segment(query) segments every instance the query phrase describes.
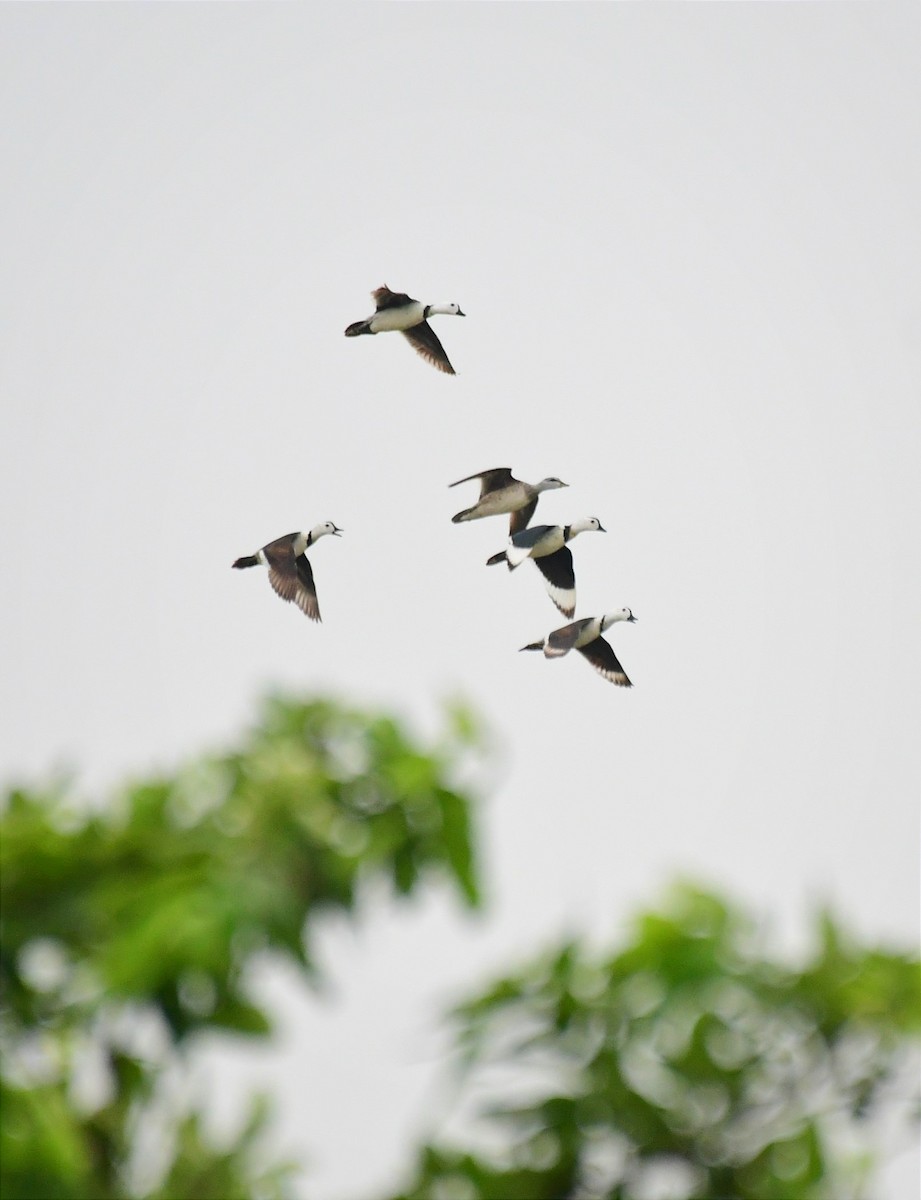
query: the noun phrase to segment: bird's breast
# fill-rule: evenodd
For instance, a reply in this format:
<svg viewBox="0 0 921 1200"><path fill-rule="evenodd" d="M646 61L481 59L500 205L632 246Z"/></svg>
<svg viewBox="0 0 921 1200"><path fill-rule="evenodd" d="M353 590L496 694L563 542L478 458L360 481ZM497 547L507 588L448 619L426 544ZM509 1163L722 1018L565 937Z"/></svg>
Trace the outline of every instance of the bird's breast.
<svg viewBox="0 0 921 1200"><path fill-rule="evenodd" d="M414 302L410 305L387 309L376 312L370 321L370 327L373 333L392 331L401 331L419 324L424 320L424 306L419 302Z"/></svg>
<svg viewBox="0 0 921 1200"><path fill-rule="evenodd" d="M534 547L532 554L533 557L542 557L547 556L556 552L564 546L565 542L562 529L558 527L547 532Z"/></svg>

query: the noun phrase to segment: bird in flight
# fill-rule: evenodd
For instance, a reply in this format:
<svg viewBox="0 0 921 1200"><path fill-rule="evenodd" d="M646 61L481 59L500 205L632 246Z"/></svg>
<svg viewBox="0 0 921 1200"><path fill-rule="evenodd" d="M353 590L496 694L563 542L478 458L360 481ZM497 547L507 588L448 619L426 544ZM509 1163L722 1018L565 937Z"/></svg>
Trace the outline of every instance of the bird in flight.
<svg viewBox="0 0 921 1200"><path fill-rule="evenodd" d="M442 372L452 375L456 373L438 337L428 323L427 317L440 314L465 316L457 303L425 305L406 294L393 292L385 284L371 292L376 311L368 318L351 324L345 329L345 336L350 337L398 330L404 335L416 351L428 362Z"/></svg>
<svg viewBox="0 0 921 1200"><path fill-rule="evenodd" d="M510 514L509 530L510 536L526 528L536 508L538 496L543 491L567 487L566 483L555 477L548 477L533 485L516 479L511 475L511 469L506 467L487 470L461 479L448 486L452 487L474 480L479 480L481 485L480 497L475 505L454 515L451 520L456 523L478 519L493 515Z"/></svg>
<svg viewBox="0 0 921 1200"><path fill-rule="evenodd" d="M598 518L583 518L565 526L538 525L529 527L511 536L507 549L492 556L486 561L489 566L505 561L511 571L528 558L532 559L544 578L546 589L557 608L570 619L575 613L576 593L572 554L567 544L581 532L590 531L606 532Z"/></svg>
<svg viewBox="0 0 921 1200"><path fill-rule="evenodd" d="M636 622L635 618L630 608L623 608L601 617L585 618L575 621L550 633L546 639L526 645L520 650L543 651L545 657L552 658L564 656L572 649L577 649L604 678L620 686L631 687L632 683L624 671L611 646L601 635L612 624L619 621Z"/></svg>
<svg viewBox="0 0 921 1200"><path fill-rule="evenodd" d="M310 563L304 551L324 535L339 535L343 532L331 520L316 526L308 532L295 532L284 535L265 545L253 555L240 557L232 564L232 568L241 569L262 565L267 565L269 581L273 589L283 600L295 603L312 621L321 621L313 573Z"/></svg>

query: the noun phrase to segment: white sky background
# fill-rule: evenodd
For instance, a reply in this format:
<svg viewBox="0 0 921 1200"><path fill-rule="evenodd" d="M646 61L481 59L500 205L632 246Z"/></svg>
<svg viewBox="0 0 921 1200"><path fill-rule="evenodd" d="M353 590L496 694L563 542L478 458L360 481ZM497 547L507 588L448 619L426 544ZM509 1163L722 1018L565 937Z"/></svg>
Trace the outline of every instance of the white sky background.
<svg viewBox="0 0 921 1200"><path fill-rule="evenodd" d="M918 8L910 5L341 6L4 6L0 11L3 269L0 437L5 619L0 631L3 777L38 780L65 763L94 788L233 740L264 690L280 687L396 709L434 732L439 698L459 692L486 716L502 746L501 768L481 812L489 915L473 922L441 895L397 910L382 901L357 931L336 923L322 941L331 999L304 998L274 970L264 980L286 1034L273 1052L224 1054L201 1075L232 1114L238 1085L269 1081L280 1090L280 1144L311 1162L310 1194L330 1200L377 1192L397 1182L411 1136L442 1124L440 1010L458 995L568 929L614 940L626 917L678 873L729 889L792 940L815 904L828 899L862 936L908 947L918 938L918 594L919 197ZM541 498L537 521L597 515L610 532L575 542L579 616L631 605L640 621L608 633L636 687L630 693L603 682L579 657L551 663L516 649L563 623L529 563L512 575L482 565L505 542L504 518L452 527L449 516L476 499L476 484L448 491L451 479L503 464L528 481L556 473L572 486ZM282 533L328 519L347 531L312 554L324 622L319 628L273 597L263 573L231 573L231 560ZM459 374L440 376L395 335L346 341L344 325L371 312L370 289L384 282L425 301L458 301L468 317L432 320ZM911 1154L887 1174L885 1200L913 1196Z"/></svg>

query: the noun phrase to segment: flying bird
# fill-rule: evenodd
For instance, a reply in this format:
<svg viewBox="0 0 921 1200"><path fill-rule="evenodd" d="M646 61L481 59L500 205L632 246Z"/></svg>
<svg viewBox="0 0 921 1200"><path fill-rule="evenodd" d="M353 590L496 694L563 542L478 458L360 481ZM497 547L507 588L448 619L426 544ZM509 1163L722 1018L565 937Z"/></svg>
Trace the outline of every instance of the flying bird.
<svg viewBox="0 0 921 1200"><path fill-rule="evenodd" d="M295 603L312 621L321 621L312 567L303 552L325 534L338 536L343 532L331 520L316 526L308 532L296 532L283 535L259 549L254 555L240 557L232 564L233 568L242 569L266 564L270 585L283 600Z"/></svg>
<svg viewBox="0 0 921 1200"><path fill-rule="evenodd" d="M601 617L579 619L550 633L546 639L526 645L521 650L542 651L547 658L563 657L572 649L577 649L604 678L620 686L631 687L632 683L625 673L610 644L600 636L609 626L618 621L636 622L636 619L629 608L623 608Z"/></svg>
<svg viewBox="0 0 921 1200"><path fill-rule="evenodd" d="M510 571L530 557L544 577L546 589L557 608L570 619L575 613L576 595L572 555L567 544L581 532L590 531L606 532L598 518L584 518L565 526L553 525L540 525L527 528L511 536L507 549L492 556L487 561L487 565L494 565L505 560Z"/></svg>
<svg viewBox="0 0 921 1200"><path fill-rule="evenodd" d="M376 306L374 314L367 319L350 324L345 330L345 336L350 337L392 331L401 331L419 355L439 370L452 376L456 373L438 337L428 323L428 316L439 314L466 316L456 303L425 305L404 293L393 292L384 284L371 293Z"/></svg>
<svg viewBox="0 0 921 1200"><path fill-rule="evenodd" d="M566 483L555 477L548 477L533 485L516 479L512 476L510 468L498 468L484 471L454 482L450 487L474 480L479 480L481 484L480 498L475 505L452 516L454 524L495 515L510 514L509 529L510 536L526 528L536 508L538 496L543 491L567 487Z"/></svg>

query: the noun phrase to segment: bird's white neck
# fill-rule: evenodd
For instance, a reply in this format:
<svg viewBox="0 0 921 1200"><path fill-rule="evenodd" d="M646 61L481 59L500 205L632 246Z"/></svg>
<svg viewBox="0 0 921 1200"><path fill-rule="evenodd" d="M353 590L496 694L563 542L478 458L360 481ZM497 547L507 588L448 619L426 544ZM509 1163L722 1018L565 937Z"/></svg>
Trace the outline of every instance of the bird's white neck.
<svg viewBox="0 0 921 1200"><path fill-rule="evenodd" d="M323 523L310 530L309 533L300 535L306 538L305 548L315 543L321 537L331 532Z"/></svg>
<svg viewBox="0 0 921 1200"><path fill-rule="evenodd" d="M617 612L605 615L602 619L601 628L602 632L616 622L624 621L628 621L631 615L629 610L621 610Z"/></svg>
<svg viewBox="0 0 921 1200"><path fill-rule="evenodd" d="M568 525L569 539L570 539L585 531L594 530L596 527L591 519L580 519Z"/></svg>

